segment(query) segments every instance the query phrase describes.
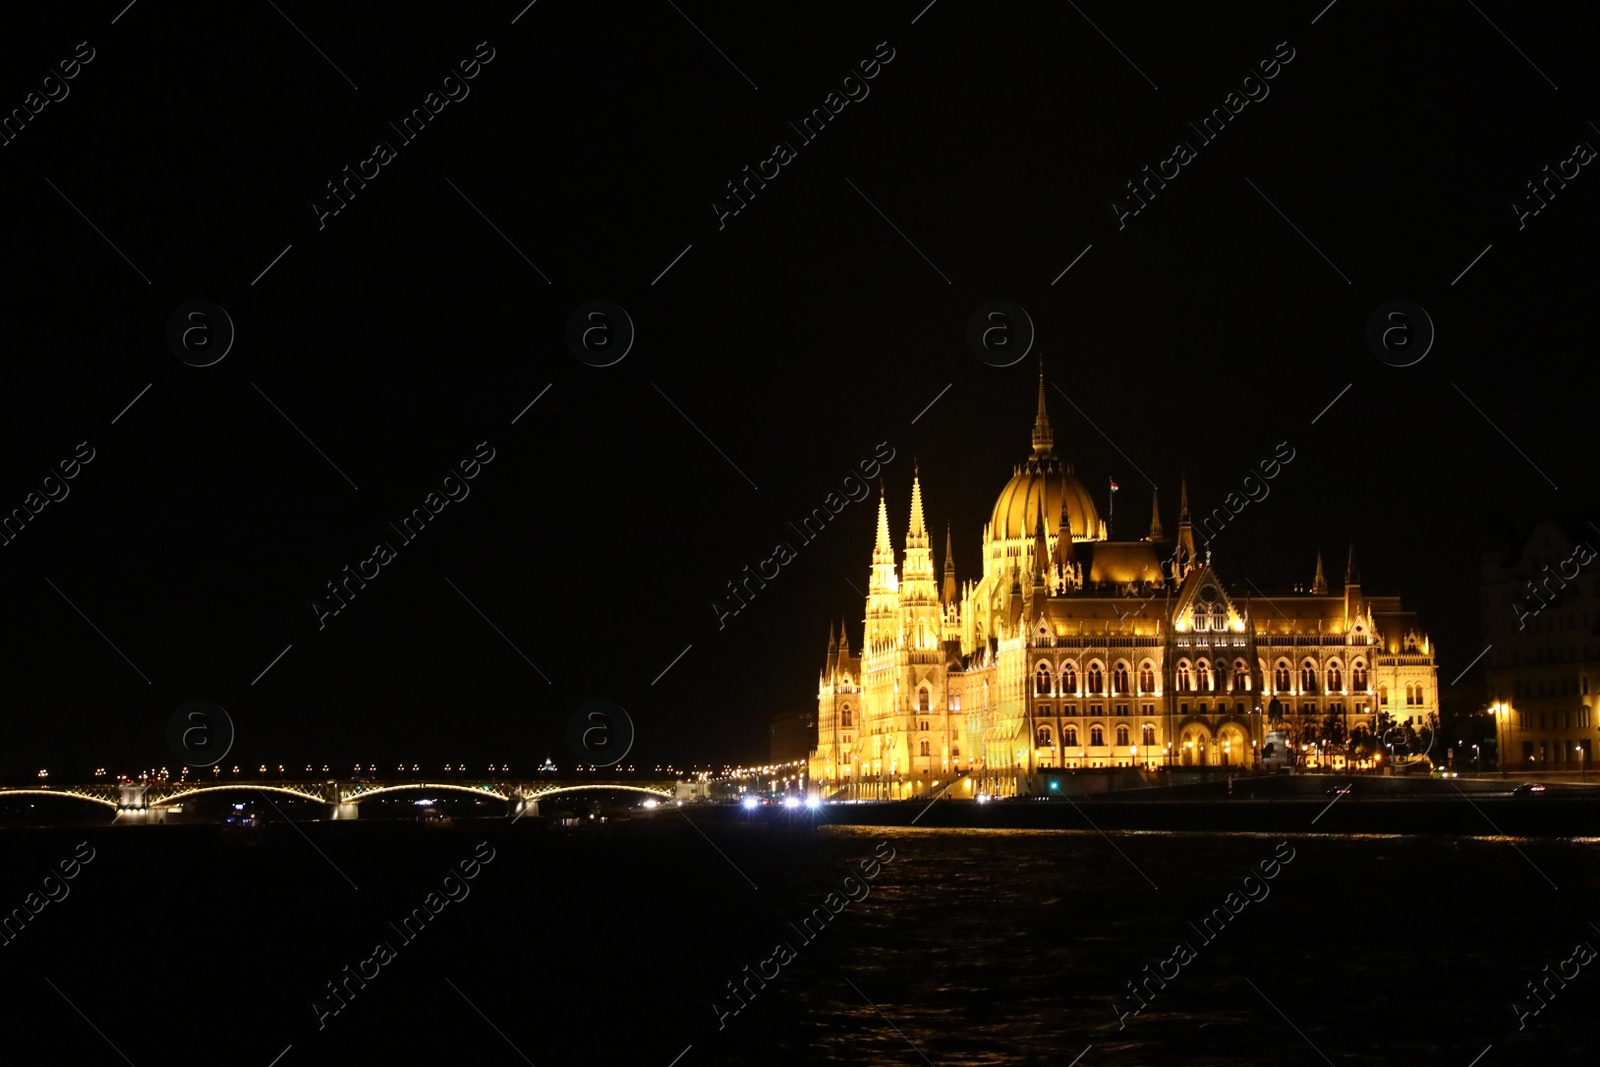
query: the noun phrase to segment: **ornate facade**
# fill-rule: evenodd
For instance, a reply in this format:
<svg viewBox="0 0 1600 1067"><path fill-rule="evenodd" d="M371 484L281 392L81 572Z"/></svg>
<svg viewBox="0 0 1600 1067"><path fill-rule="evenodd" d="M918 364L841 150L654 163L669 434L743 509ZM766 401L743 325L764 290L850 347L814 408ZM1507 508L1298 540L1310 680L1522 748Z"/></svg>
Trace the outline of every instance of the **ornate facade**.
<svg viewBox="0 0 1600 1067"><path fill-rule="evenodd" d="M1041 793L1052 776L1082 768L1255 767L1269 728L1281 730L1294 742L1296 763L1328 763L1327 739L1374 734L1380 710L1423 726L1438 708L1434 648L1398 597L1366 594L1350 564L1341 591L1329 592L1319 554L1311 587L1253 599L1224 584L1207 551L1197 554L1184 486L1175 538L1165 537L1155 499L1147 537L1113 542L1090 494L1054 447L1041 373L1031 455L1014 469L982 531L983 575L958 586L948 530L941 574L935 567L919 475L914 477L904 551L897 565L881 490L860 651L852 652L847 628L830 635L818 691L817 743L807 762L811 789L825 797L901 797L937 793L959 778L954 795ZM1338 763L1360 750L1381 761L1381 744L1339 747Z"/></svg>

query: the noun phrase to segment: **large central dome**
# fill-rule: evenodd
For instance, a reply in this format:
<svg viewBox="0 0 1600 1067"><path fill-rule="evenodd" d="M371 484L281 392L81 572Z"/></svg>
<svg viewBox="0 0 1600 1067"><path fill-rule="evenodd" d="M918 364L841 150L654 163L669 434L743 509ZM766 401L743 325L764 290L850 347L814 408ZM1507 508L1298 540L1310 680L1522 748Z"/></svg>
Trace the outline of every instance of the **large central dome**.
<svg viewBox="0 0 1600 1067"><path fill-rule="evenodd" d="M1054 454L1052 433L1045 407L1044 382L1041 370L1036 418L1033 429L1033 455L1020 465L997 499L991 518L990 537L997 540L1031 537L1035 530L1042 500L1045 531L1054 534L1058 528L1064 499L1066 512L1074 539L1101 540L1101 523L1091 495L1073 473L1072 465Z"/></svg>

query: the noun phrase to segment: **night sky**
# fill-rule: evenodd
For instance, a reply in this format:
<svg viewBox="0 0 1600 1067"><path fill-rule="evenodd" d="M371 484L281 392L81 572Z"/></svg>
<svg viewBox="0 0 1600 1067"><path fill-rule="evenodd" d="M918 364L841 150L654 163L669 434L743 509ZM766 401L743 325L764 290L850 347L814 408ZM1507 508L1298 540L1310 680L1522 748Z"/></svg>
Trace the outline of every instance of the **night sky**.
<svg viewBox="0 0 1600 1067"><path fill-rule="evenodd" d="M846 618L859 642L876 502L852 503L809 545L789 528L880 447L898 557L917 463L940 567L949 523L962 581L978 574L980 527L1028 442L1041 354L1057 443L1105 513L1108 479L1117 480L1116 535L1145 533L1153 478L1172 534L1182 473L1195 511L1210 510L1284 440L1296 458L1213 542L1222 576L1271 590L1309 581L1319 545L1336 585L1351 541L1367 589L1403 595L1438 642L1442 686L1480 652L1476 571L1487 516L1586 508L1597 486L1588 408L1600 181L1585 164L1539 210L1524 186L1600 140L1588 34L1572 6L1533 12L1506 3L1208 5L831 3L785 9L706 3L215 5L112 1L13 13L0 47L0 108L53 94L0 149L7 212L5 388L0 389L0 509L55 494L0 551L0 595L9 621L0 774L67 779L176 763L163 742L171 710L196 697L224 706L239 729L232 763L564 763L566 717L585 700L613 700L638 724L635 765L764 760L770 714L812 704L831 619ZM972 310L996 298L1024 306L1038 331L1030 357L1002 369L978 359L964 339ZM596 298L625 307L638 335L620 363L593 367L568 348L568 316ZM1365 340L1373 309L1397 299L1425 307L1438 338L1417 365L1388 366ZM191 367L168 346L168 317L192 299L225 308L237 337L220 363ZM783 539L799 555L720 631L711 600ZM397 554L321 629L312 602L383 540ZM478 452L491 458L408 545L391 528ZM1121 229L1113 201L1184 141L1195 154ZM782 140L794 156L721 227L715 203ZM810 143L790 129L873 57L889 56ZM325 184L361 167L382 141L393 153L336 214ZM1254 95L1209 143L1190 128L1237 91ZM393 126L436 91L453 95L409 142ZM42 480L88 450L70 482Z"/></svg>

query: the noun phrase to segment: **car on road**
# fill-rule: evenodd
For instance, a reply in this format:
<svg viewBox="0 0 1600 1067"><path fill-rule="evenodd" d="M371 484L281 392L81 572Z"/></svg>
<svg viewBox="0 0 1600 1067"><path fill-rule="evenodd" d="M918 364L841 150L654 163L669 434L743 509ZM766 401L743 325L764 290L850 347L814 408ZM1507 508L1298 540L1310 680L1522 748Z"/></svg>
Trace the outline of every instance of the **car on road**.
<svg viewBox="0 0 1600 1067"><path fill-rule="evenodd" d="M1516 788L1513 792L1513 796L1526 797L1541 797L1547 795L1547 786L1537 783L1524 783Z"/></svg>

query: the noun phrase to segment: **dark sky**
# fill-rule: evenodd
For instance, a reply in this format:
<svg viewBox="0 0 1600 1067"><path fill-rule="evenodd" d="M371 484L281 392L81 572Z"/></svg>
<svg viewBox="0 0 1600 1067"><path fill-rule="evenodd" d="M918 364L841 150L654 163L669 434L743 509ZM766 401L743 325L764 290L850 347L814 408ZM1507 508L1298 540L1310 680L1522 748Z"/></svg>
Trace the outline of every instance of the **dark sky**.
<svg viewBox="0 0 1600 1067"><path fill-rule="evenodd" d="M13 108L85 40L94 54L0 153L8 216L0 507L15 508L84 440L96 456L0 553L6 619L4 773L174 765L162 737L171 709L197 697L225 706L239 728L233 762L562 762L566 717L585 700L615 701L639 724L635 763L762 760L769 714L812 702L830 618L849 617L857 645L875 505L853 504L720 631L710 601L885 440L896 454L883 473L900 550L914 456L922 468L929 525L955 528L958 574L976 574L980 526L1029 440L1036 359L997 369L967 349L966 320L984 300L1009 299L1030 312L1046 364L1057 442L1104 508L1107 478L1118 479L1118 533L1142 534L1154 478L1170 531L1182 471L1196 509L1213 507L1283 440L1297 457L1215 542L1223 575L1270 589L1308 580L1320 544L1336 581L1351 540L1369 590L1401 593L1426 616L1447 682L1480 651L1475 590L1482 524L1490 511L1586 507L1597 484L1588 416L1600 177L1587 165L1519 228L1513 199L1582 141L1600 147L1587 29L1568 6L1322 3L1155 8L1108 4L853 4L567 3L452 5L163 4L112 0L15 15L0 47L0 107ZM495 459L321 631L310 602L486 440ZM1428 357L1405 369L1380 362L1364 338L1374 308L1400 298L1425 307L1438 333ZM568 315L593 298L623 305L638 335L622 362L595 368L567 348ZM221 305L238 333L221 363L189 367L167 346L167 318L190 299ZM874 52L894 56L811 144L789 129ZM1111 200L1183 139L1196 156L1121 230ZM782 139L797 155L721 230L712 200ZM1267 59L1294 54L1210 144L1189 129ZM391 128L468 58L494 54L409 144ZM313 203L381 140L396 153L320 230Z"/></svg>

